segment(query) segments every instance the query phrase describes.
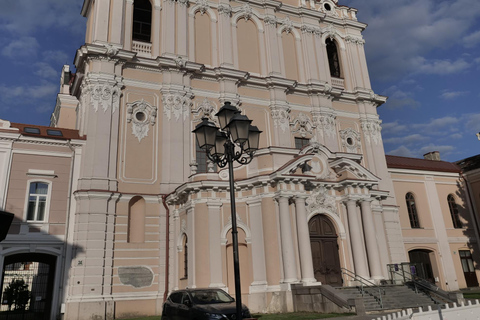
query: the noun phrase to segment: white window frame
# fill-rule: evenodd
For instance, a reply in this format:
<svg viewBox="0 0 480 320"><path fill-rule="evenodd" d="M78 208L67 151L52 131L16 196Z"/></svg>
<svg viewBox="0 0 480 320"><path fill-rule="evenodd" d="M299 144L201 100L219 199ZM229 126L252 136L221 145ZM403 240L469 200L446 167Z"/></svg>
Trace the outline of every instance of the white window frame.
<svg viewBox="0 0 480 320"><path fill-rule="evenodd" d="M43 179L31 179L27 181L25 200L24 209L24 221L26 222L39 224L44 223L48 223L49 219L50 205L52 186L52 181L47 180ZM44 219L42 220L27 220L28 214L28 209L30 194L30 189L31 183L43 183L47 184L47 188L46 201ZM38 214L38 212L34 213Z"/></svg>

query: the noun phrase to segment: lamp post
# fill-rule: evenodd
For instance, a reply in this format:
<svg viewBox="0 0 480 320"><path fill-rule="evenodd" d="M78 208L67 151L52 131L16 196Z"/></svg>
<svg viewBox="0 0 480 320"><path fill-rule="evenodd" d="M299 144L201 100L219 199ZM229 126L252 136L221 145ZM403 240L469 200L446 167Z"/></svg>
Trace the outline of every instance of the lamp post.
<svg viewBox="0 0 480 320"><path fill-rule="evenodd" d="M241 115L239 110L230 104L230 102L225 102L224 106L220 109L216 115L218 117L220 128L206 118L202 118L202 122L196 126L194 132L200 148L206 151L207 157L221 168L228 166L231 208L234 270L236 305L236 315L238 320L242 319L242 309L240 275L238 247L238 238L235 199L234 181L233 162L235 161L243 165L250 163L259 145L259 138L261 131L255 126L250 125L252 121L247 116Z"/></svg>

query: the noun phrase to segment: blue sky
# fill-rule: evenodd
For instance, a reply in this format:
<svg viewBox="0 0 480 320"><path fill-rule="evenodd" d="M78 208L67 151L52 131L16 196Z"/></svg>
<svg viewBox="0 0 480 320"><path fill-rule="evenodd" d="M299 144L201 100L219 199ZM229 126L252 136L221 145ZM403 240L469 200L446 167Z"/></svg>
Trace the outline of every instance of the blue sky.
<svg viewBox="0 0 480 320"><path fill-rule="evenodd" d="M389 96L389 101L378 109L383 125L383 135L385 150L389 154L418 157L429 151L440 151L443 160L454 161L480 153L480 143L475 134L480 131L480 0L340 0L339 4L357 7L359 20L369 25L364 35L372 85L376 93ZM15 122L48 125L59 87L60 70L65 63L72 65L75 52L84 42L85 19L79 13L84 0L2 0L0 6L0 118Z"/></svg>

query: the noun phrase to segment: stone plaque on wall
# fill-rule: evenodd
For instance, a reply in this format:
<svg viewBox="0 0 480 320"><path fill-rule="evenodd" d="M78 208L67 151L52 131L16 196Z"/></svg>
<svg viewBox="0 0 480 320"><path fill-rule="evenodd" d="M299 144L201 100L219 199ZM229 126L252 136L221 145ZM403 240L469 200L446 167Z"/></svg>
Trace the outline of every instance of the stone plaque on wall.
<svg viewBox="0 0 480 320"><path fill-rule="evenodd" d="M151 269L147 267L143 266L132 266L128 267L118 267L118 273L121 283L125 285L130 285L136 288L147 287L152 285L153 281L154 275Z"/></svg>

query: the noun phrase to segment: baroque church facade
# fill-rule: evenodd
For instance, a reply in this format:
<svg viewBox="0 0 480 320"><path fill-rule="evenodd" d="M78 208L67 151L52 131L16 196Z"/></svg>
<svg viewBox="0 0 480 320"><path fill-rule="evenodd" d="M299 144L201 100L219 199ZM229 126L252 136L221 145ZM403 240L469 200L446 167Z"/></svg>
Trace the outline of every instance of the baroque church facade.
<svg viewBox="0 0 480 320"><path fill-rule="evenodd" d="M61 315L64 319L75 320L161 314L163 300L170 291L181 288L219 287L233 295L234 286L228 170L216 167L197 146L192 130L205 117L216 122L215 113L228 101L262 130L259 148L251 164L234 168L242 295L243 302L254 312L293 311L291 284L340 286L350 284L342 269L378 283L391 278L390 267L408 262L421 262L429 266L426 275L440 287L448 291L475 285L477 270L469 271L470 280L466 279L465 265L476 264L478 229L475 205L470 199L460 167L434 159L399 159L385 156L381 134L381 123L376 109L387 100L371 90L362 34L367 25L357 20L356 9L343 6L335 0L253 0L249 1L165 0L84 0L82 12L87 24L85 43L75 55L76 74L72 74L67 66L63 69L60 90L50 128L0 122L0 179L0 206L17 214L9 235L0 248L1 269L29 254L55 270L46 320ZM21 156L38 157L37 161L21 160Z"/></svg>

